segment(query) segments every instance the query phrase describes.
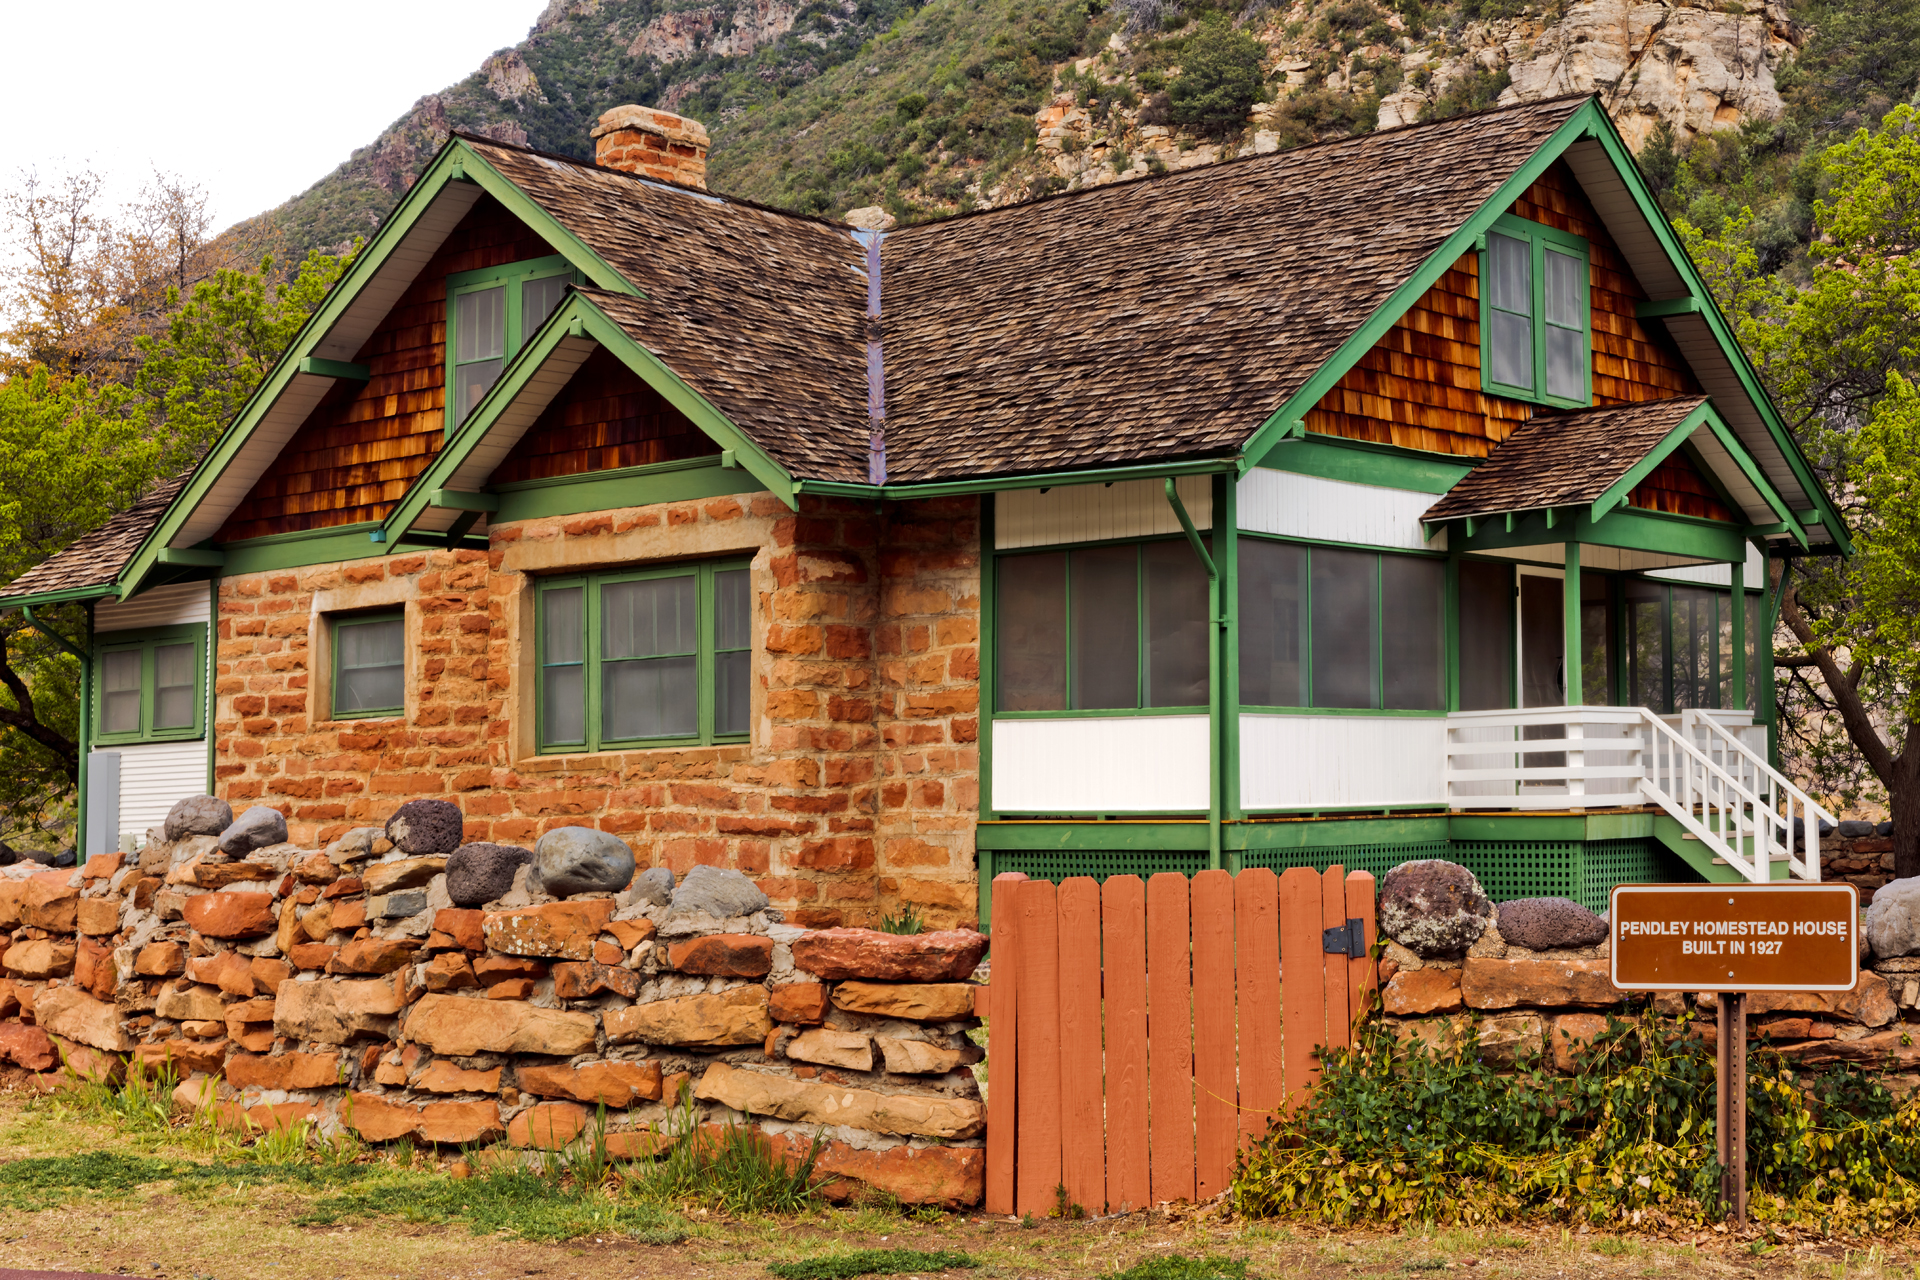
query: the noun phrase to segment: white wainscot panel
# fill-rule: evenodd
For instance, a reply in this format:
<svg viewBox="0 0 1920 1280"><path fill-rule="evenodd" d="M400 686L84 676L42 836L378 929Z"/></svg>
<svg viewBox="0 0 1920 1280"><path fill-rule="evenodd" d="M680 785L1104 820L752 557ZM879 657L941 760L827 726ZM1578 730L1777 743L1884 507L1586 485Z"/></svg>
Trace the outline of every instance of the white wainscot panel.
<svg viewBox="0 0 1920 1280"><path fill-rule="evenodd" d="M1143 717L995 720L992 729L992 804L997 811L1031 813L1102 813L1204 810L1208 808L1208 719L1204 716L1154 716Z"/></svg>
<svg viewBox="0 0 1920 1280"><path fill-rule="evenodd" d="M209 621L210 611L210 587L206 581L174 584L150 589L124 602L108 600L96 605L94 626L97 632L121 631Z"/></svg>
<svg viewBox="0 0 1920 1280"><path fill-rule="evenodd" d="M1428 541L1419 518L1438 501L1440 495L1333 480L1257 467L1240 480L1237 495L1240 528L1247 531L1336 542L1430 551L1446 551L1447 539L1444 530Z"/></svg>
<svg viewBox="0 0 1920 1280"><path fill-rule="evenodd" d="M1248 811L1441 804L1445 801L1444 756L1447 723L1443 717L1285 716L1246 714L1241 717L1241 800Z"/></svg>
<svg viewBox="0 0 1920 1280"><path fill-rule="evenodd" d="M1014 490L995 495L995 546L1000 549L1034 547L1179 533L1182 529L1165 495L1163 480L1056 486L1046 490ZM1205 530L1211 525L1211 479L1206 476L1179 477L1175 487L1197 528Z"/></svg>
<svg viewBox="0 0 1920 1280"><path fill-rule="evenodd" d="M1731 568L1725 564L1711 564L1678 568L1649 570L1648 576L1671 581L1729 588L1731 584ZM1767 584L1767 566L1757 549L1749 545L1744 570L1744 585L1748 591L1760 591Z"/></svg>
<svg viewBox="0 0 1920 1280"><path fill-rule="evenodd" d="M119 831L144 836L149 828L161 825L169 809L180 799L208 792L208 749L204 738L190 741L144 744L114 748L121 756Z"/></svg>

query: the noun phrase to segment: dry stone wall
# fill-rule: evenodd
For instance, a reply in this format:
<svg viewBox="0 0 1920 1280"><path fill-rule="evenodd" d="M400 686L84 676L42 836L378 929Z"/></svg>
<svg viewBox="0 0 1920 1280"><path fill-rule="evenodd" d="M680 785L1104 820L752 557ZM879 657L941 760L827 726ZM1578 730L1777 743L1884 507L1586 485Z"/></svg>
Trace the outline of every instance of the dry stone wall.
<svg viewBox="0 0 1920 1280"><path fill-rule="evenodd" d="M971 930L903 937L850 927L813 931L794 925L740 872L703 867L681 880L624 867L629 883L556 898L544 891L541 873L571 889L583 863L561 866L548 847L515 868L508 891L476 907L453 906L445 870L462 830L415 810L415 822L350 830L324 849L285 841L229 855L219 834L152 831L140 853L99 855L78 869L47 872L32 864L0 869L0 1061L48 1089L71 1076L111 1077L131 1058L182 1076L175 1095L182 1108L214 1108L220 1121L269 1128L301 1120L368 1139L555 1149L577 1139L605 1108L612 1152L644 1157L690 1108L697 1123L751 1122L791 1156L825 1135L820 1170L836 1178L827 1194L845 1197L871 1186L911 1203L977 1204L983 1187L985 1110L971 1067L977 1061L974 975L987 940Z"/></svg>

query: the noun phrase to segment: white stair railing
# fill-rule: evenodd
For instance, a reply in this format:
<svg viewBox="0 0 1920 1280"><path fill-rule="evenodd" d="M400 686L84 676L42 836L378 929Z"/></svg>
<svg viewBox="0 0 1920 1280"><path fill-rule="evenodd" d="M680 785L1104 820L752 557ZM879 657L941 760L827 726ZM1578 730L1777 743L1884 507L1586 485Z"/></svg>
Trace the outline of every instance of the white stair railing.
<svg viewBox="0 0 1920 1280"><path fill-rule="evenodd" d="M1682 732L1701 746L1710 757L1730 768L1764 804L1756 810L1769 859L1785 859L1794 878L1820 880L1819 828L1822 822L1837 825L1838 818L1780 773L1730 729L1708 713L1692 710L1682 713Z"/></svg>
<svg viewBox="0 0 1920 1280"><path fill-rule="evenodd" d="M1649 710L1637 707L1645 749L1640 794L1663 810L1724 863L1735 868L1747 880L1765 884L1771 877L1771 859L1760 833L1767 821L1761 815L1764 806L1757 795L1686 735Z"/></svg>

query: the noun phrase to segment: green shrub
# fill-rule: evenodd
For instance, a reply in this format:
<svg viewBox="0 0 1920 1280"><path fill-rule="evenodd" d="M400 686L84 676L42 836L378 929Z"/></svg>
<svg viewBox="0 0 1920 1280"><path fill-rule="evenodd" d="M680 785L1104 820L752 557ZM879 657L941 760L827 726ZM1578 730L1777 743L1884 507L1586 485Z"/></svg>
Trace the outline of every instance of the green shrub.
<svg viewBox="0 0 1920 1280"><path fill-rule="evenodd" d="M1265 47L1253 37L1215 16L1205 21L1187 43L1181 72L1168 87L1171 117L1178 124L1208 132L1225 133L1241 128L1262 90L1261 60Z"/></svg>
<svg viewBox="0 0 1920 1280"><path fill-rule="evenodd" d="M1500 95L1511 83L1510 73L1504 68L1497 71L1476 70L1455 78L1420 114L1421 122L1437 121L1472 112L1490 109L1495 106Z"/></svg>

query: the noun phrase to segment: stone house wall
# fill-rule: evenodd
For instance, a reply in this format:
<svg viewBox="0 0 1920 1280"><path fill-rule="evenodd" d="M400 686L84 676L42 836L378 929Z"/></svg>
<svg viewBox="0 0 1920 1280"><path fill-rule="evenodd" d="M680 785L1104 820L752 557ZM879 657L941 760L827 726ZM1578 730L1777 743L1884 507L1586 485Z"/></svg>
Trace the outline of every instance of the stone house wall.
<svg viewBox="0 0 1920 1280"><path fill-rule="evenodd" d="M316 846L353 827L383 822L404 799L442 796L463 808L469 839L525 844L558 825L590 825L621 835L644 867L710 865L745 871L800 925L874 924L880 915L912 904L933 927L972 922L977 912L972 851L978 792L979 519L975 498L875 505L805 497L797 514L763 492L501 524L492 529L490 550L416 550L336 564L233 576L220 581L214 727L216 792L238 808L259 802L284 812L294 841ZM557 756L536 754L533 739L532 575L724 554L751 554L755 611L753 738L746 744ZM405 603L408 629L407 715L393 719L331 721L326 615Z"/></svg>

